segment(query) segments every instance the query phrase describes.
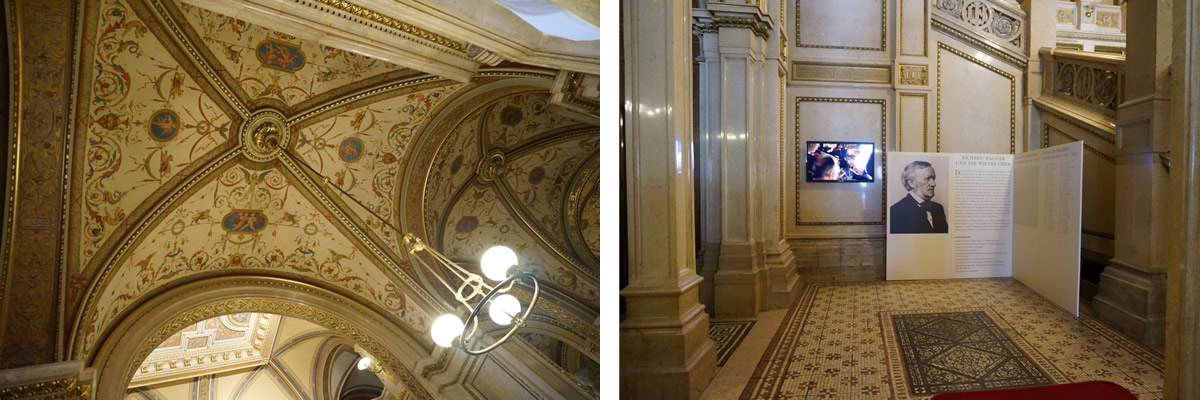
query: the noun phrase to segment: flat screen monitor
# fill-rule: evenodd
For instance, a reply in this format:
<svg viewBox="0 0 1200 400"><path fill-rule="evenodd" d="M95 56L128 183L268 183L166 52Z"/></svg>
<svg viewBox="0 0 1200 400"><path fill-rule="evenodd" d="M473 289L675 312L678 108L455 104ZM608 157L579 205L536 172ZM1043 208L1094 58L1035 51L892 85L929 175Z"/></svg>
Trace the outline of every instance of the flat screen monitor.
<svg viewBox="0 0 1200 400"><path fill-rule="evenodd" d="M873 142L810 141L809 141L808 140L806 156L806 172L808 182L874 182L875 171L874 160L875 147Z"/></svg>

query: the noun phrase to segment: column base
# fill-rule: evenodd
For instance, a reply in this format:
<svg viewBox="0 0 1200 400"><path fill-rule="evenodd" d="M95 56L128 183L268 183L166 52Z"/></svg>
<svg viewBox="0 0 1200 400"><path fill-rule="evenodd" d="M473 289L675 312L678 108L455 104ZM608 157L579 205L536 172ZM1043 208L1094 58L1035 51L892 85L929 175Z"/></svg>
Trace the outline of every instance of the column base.
<svg viewBox="0 0 1200 400"><path fill-rule="evenodd" d="M761 259L757 256L762 253L762 242L729 244L722 245L719 260L719 267L714 276L714 318L755 318L762 305L765 287L762 281L766 276L760 267Z"/></svg>
<svg viewBox="0 0 1200 400"><path fill-rule="evenodd" d="M789 308L800 294L799 276L796 269L796 259L789 244L782 239L778 245L767 253L766 262L766 269L768 274L766 278L768 293L765 298L764 309L774 309Z"/></svg>
<svg viewBox="0 0 1200 400"><path fill-rule="evenodd" d="M628 317L621 325L620 342L620 392L625 393L636 393L639 398L682 398L686 392L689 399L697 399L714 375L716 368L716 347L709 335L709 317L698 300L699 277L694 281L684 284L679 291L639 291L627 289L623 291L631 310L638 309L637 316ZM659 308L654 310L641 308Z"/></svg>
<svg viewBox="0 0 1200 400"><path fill-rule="evenodd" d="M1117 330L1146 345L1152 346L1162 344L1164 340L1165 330L1165 273L1147 271L1127 265L1114 258L1101 274L1098 293L1093 299L1093 306L1100 320Z"/></svg>

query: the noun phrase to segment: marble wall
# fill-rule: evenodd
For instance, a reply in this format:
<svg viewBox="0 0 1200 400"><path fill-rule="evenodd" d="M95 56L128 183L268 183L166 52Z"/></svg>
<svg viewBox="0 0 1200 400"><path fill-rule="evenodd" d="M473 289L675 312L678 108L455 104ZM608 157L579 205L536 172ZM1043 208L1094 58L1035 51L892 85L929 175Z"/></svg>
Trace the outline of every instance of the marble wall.
<svg viewBox="0 0 1200 400"><path fill-rule="evenodd" d="M1016 103L1024 97L1025 68L1029 59L1019 50L1026 39L1018 28L1004 30L957 20L955 12L939 1L897 0L859 0L851 1L790 1L786 15L794 17L794 25L786 26L796 38L788 47L789 78L786 82L784 143L787 153L783 211L787 237L802 277L826 279L882 279L886 214L883 192L896 178L885 175L886 151L966 152L1011 154L1025 149L1025 110ZM818 183L805 181L805 141L868 141L876 144L874 183ZM1003 1L991 1L992 17L1015 16L1010 22L1021 28L1024 12Z"/></svg>

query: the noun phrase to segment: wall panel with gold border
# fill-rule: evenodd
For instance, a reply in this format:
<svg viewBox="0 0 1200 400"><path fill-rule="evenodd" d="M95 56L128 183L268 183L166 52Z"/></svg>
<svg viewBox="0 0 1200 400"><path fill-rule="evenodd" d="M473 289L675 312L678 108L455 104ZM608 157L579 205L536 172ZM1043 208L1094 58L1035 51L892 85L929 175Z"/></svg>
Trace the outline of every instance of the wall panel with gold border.
<svg viewBox="0 0 1200 400"><path fill-rule="evenodd" d="M889 90L883 89L820 87L793 87L788 90L789 109L794 112L790 121L792 134L787 139L789 165L787 214L792 219L793 233L797 228L810 234L827 231L829 227L871 227L884 225L886 211L883 202L883 190L886 180L883 170L884 154L888 140ZM876 145L874 177L875 183L841 183L807 182L804 173L807 141L849 141L872 142Z"/></svg>
<svg viewBox="0 0 1200 400"><path fill-rule="evenodd" d="M1015 154L1017 149L1024 149L1022 109L1017 107L1017 99L1023 96L1023 72L1019 68L1001 61L945 35L935 31L934 38L937 43L934 50L936 61L935 73L936 125L933 143L925 143L931 151L967 153L1000 153Z"/></svg>

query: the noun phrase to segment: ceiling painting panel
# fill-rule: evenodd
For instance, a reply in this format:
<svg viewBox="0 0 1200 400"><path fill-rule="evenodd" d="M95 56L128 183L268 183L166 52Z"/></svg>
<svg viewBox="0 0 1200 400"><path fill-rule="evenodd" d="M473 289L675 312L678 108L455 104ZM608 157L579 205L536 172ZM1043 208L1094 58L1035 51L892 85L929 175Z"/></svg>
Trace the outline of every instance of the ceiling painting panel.
<svg viewBox="0 0 1200 400"><path fill-rule="evenodd" d="M443 230L442 252L450 258L476 264L479 259L488 248L498 245L508 246L517 253L520 265L529 265L541 281L571 295L594 308L598 308L598 285L594 281L582 278L546 247L539 245L539 240L514 218L492 185L472 185L466 188L452 207Z"/></svg>
<svg viewBox="0 0 1200 400"><path fill-rule="evenodd" d="M126 229L138 207L187 171L189 166L220 149L231 146L232 121L170 54L124 1L105 0L98 2L101 9L92 38L94 42L89 87L90 98L81 100L87 113L81 119L84 142L80 146L80 189L72 201L80 203L75 226L80 262L74 264L82 268L97 255L114 233Z"/></svg>
<svg viewBox="0 0 1200 400"><path fill-rule="evenodd" d="M84 354L90 352L97 339L122 313L157 289L169 286L200 273L222 271L230 273L251 273L255 270L299 276L341 288L356 295L360 300L378 307L415 331L424 331L428 322L427 313L408 301L405 293L361 250L297 187L293 186L285 174L276 169L256 170L239 165L234 165L218 173L213 180L196 189L189 198L159 221L116 268L107 284L99 287L94 309L85 311L81 333L81 346Z"/></svg>
<svg viewBox="0 0 1200 400"><path fill-rule="evenodd" d="M598 188L588 193L582 203L583 205L580 214L579 225L584 243L595 259L599 260L600 250L600 208L599 204L600 198Z"/></svg>
<svg viewBox="0 0 1200 400"><path fill-rule="evenodd" d="M412 74L416 72L381 60L318 44L191 5L177 2L178 7L214 58L232 78L254 105L274 100L292 106L349 84L385 74Z"/></svg>
<svg viewBox="0 0 1200 400"><path fill-rule="evenodd" d="M549 107L549 92L526 92L507 96L498 100L486 110L485 134L487 150L495 148L506 150L514 150L534 138L551 130L580 123L564 114L555 112Z"/></svg>
<svg viewBox="0 0 1200 400"><path fill-rule="evenodd" d="M599 149L599 137L592 131L575 139L538 147L505 163L503 175L505 183L519 201L515 206L523 207L536 223L547 232L555 233L564 231L562 210L568 186L579 167Z"/></svg>
<svg viewBox="0 0 1200 400"><path fill-rule="evenodd" d="M401 168L408 163L410 144L418 129L424 125L437 105L446 100L464 85L455 84L416 91L347 110L311 124L300 129L295 151L305 163L368 207L370 211L383 217L399 215L395 200L398 196L397 181ZM399 235L365 210L355 206L351 207L368 226L393 249L399 249Z"/></svg>
<svg viewBox="0 0 1200 400"><path fill-rule="evenodd" d="M483 118L482 113L472 113L453 130L438 149L424 191L424 218L428 234L432 236L439 235L441 226L450 202L459 189L471 182L475 174L475 170L482 157L482 153L479 149L479 132Z"/></svg>

